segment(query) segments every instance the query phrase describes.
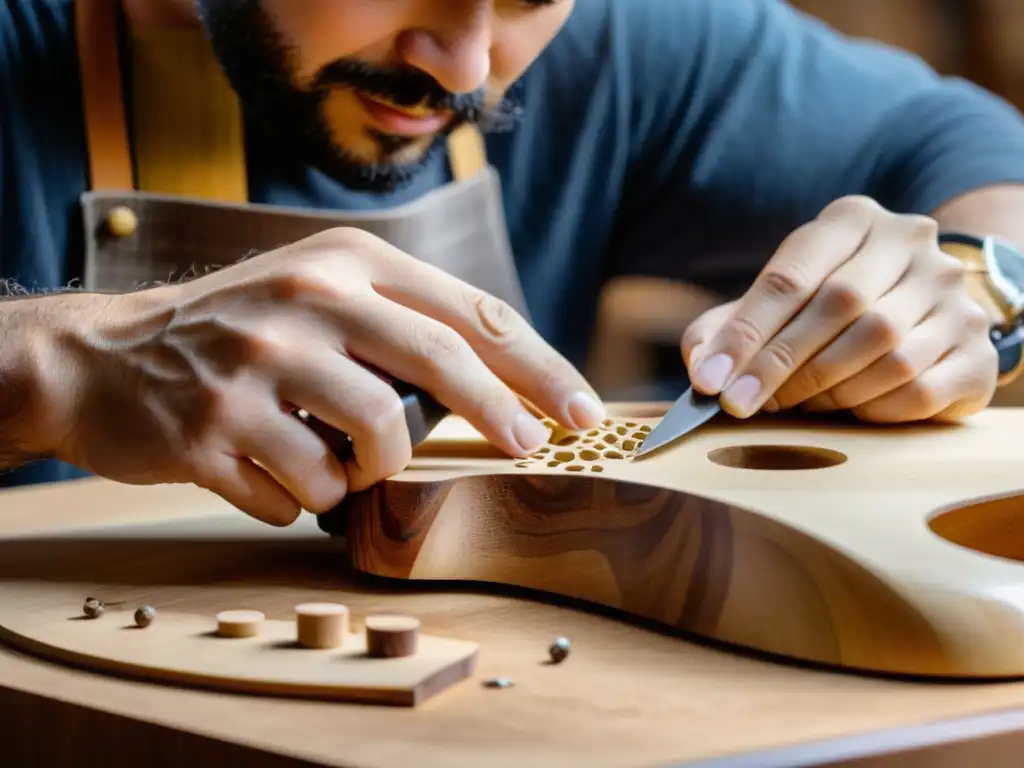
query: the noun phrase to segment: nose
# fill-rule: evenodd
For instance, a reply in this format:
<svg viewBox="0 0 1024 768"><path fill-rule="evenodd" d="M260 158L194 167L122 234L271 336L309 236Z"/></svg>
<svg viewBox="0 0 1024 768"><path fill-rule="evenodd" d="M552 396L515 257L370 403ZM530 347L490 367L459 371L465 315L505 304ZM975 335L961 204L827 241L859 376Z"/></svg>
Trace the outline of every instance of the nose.
<svg viewBox="0 0 1024 768"><path fill-rule="evenodd" d="M405 31L398 42L398 51L406 63L427 73L450 93L468 93L486 85L491 69L491 51L493 35L491 2L474 2L469 10L466 3L450 1L449 12L442 18L434 17L429 27Z"/></svg>

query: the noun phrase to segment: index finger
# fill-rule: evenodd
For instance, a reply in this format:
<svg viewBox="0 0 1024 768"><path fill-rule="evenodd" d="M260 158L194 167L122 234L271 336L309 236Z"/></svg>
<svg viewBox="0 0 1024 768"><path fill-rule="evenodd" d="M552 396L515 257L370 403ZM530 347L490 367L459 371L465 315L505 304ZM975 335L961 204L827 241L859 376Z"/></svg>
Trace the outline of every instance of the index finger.
<svg viewBox="0 0 1024 768"><path fill-rule="evenodd" d="M702 350L700 366L692 374L694 387L706 394L716 394L727 388L745 369L755 355L807 304L827 277L857 251L871 229L864 217L840 218L823 217L815 220L797 229L785 240L760 273L731 316L707 342Z"/></svg>
<svg viewBox="0 0 1024 768"><path fill-rule="evenodd" d="M605 410L599 398L583 376L566 358L549 345L524 317L506 302L457 278L443 270L403 254L387 252L386 263L373 270L370 283L378 294L444 323L465 339L483 362L516 393L567 428L578 430L594 428L605 418ZM390 249L383 241L380 247Z"/></svg>

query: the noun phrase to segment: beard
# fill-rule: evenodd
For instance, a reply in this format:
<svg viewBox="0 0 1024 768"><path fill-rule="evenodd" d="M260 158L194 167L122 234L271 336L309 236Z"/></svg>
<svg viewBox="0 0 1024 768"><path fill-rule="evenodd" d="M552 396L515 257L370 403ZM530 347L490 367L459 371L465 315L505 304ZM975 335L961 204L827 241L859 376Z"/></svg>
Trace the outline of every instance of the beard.
<svg viewBox="0 0 1024 768"><path fill-rule="evenodd" d="M522 112L517 85L490 105L484 88L467 94L450 94L425 72L414 68L386 68L351 59L337 59L318 69L307 88L296 85L294 51L257 0L195 0L199 16L226 77L239 98L248 122L278 146L293 148L305 161L351 189L385 195L409 184L437 153L443 151L448 135L462 124L474 124L484 132L511 131L519 122ZM364 161L334 139L324 111L325 100L337 88L347 88L391 102L400 107L425 106L452 114L452 119L414 160L402 162L393 159L415 140L406 137L389 135L367 128L367 132L380 151L380 161Z"/></svg>

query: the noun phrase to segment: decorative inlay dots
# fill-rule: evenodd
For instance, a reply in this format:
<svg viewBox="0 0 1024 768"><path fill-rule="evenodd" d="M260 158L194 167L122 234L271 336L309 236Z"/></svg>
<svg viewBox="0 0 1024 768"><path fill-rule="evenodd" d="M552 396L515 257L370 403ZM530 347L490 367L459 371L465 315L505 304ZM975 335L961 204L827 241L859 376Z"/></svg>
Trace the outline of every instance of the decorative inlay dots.
<svg viewBox="0 0 1024 768"><path fill-rule="evenodd" d="M515 462L515 467L528 468L541 463L550 468L558 468L568 472L602 472L606 461L625 460L638 449L651 431L651 427L632 421L605 419L599 428L586 431L575 431L566 429L550 419L544 419L544 424L552 431L548 443L527 459Z"/></svg>

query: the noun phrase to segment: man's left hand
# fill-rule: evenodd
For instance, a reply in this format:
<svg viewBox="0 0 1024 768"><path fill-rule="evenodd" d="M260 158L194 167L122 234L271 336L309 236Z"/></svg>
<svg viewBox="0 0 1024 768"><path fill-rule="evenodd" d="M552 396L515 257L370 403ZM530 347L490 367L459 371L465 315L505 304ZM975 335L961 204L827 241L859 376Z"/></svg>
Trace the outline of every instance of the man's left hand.
<svg viewBox="0 0 1024 768"><path fill-rule="evenodd" d="M707 311L688 328L682 340L683 355L694 387L705 394L720 394L724 410L737 417L801 406L812 411L848 410L864 421L889 423L930 419L957 420L986 408L996 389L997 355L989 337L989 318L967 293L964 265L938 248L938 223L926 216L893 214L865 197L845 197L831 204L817 218L789 235L743 298Z"/></svg>

